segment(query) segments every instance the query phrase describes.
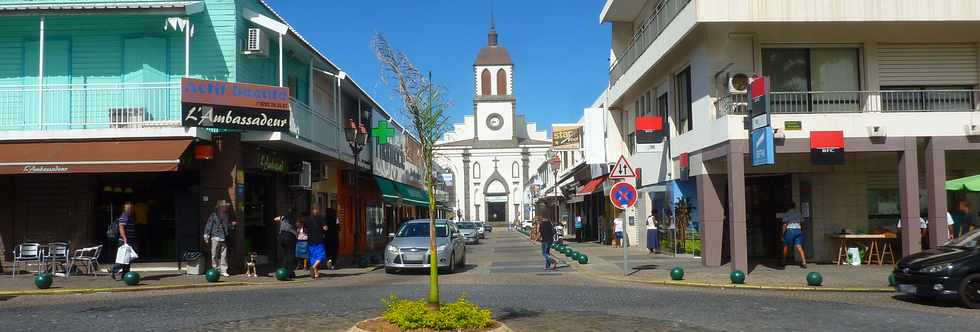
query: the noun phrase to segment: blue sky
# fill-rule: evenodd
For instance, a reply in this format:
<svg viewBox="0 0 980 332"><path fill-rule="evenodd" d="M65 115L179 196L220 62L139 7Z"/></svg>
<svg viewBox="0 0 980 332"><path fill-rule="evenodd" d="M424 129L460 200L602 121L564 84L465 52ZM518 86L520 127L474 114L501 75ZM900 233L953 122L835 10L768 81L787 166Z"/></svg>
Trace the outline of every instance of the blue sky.
<svg viewBox="0 0 980 332"><path fill-rule="evenodd" d="M327 1L269 0L270 4L306 38L348 73L390 113L399 112L400 104L390 88L381 83L379 65L371 50L370 39L376 33L383 33L394 46L407 54L418 67L432 71L434 81L449 88L453 106L451 116L453 122L461 122L464 115L472 114L473 84L472 66L479 49L486 46L491 0L333 0ZM609 26L597 23L603 0L495 0L493 4L500 44L508 49L515 63L515 92L517 99L517 112L524 115L541 129L550 129L550 124L575 122L607 85L608 75Z"/></svg>

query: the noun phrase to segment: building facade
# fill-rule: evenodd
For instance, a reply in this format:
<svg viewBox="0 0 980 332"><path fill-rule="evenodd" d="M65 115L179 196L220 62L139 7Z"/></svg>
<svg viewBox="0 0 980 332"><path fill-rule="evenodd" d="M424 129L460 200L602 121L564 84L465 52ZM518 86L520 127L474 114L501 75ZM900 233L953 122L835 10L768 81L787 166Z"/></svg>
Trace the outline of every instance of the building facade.
<svg viewBox="0 0 980 332"><path fill-rule="evenodd" d="M473 67L475 94L473 115L466 115L463 123L457 124L436 144L436 162L453 174L456 180L454 189L459 213L464 220L503 221L520 220L524 185L530 176L531 169L542 162L550 145L546 132L538 131L535 123L527 123L523 115L517 115L514 91L514 64L507 50L497 43L497 33L492 26L488 36L488 45L480 50Z"/></svg>
<svg viewBox="0 0 980 332"><path fill-rule="evenodd" d="M665 185L673 206L680 200L689 201L700 241L699 253L707 266L731 261L732 267L745 271L750 259L778 258L782 244L779 240L779 215L795 203L807 220L804 227L807 255L826 262L836 257L837 247L828 234L844 231L859 233L895 231L896 221L901 220L900 252L905 255L921 250L917 221L921 214L929 219L929 246L946 242L945 217L952 200L965 198L944 190L944 181L980 171L976 126L978 115L978 36L974 32L980 25L980 12L968 3L956 1L826 1L822 2L687 0L640 1L608 0L599 19L613 26L609 86L603 107L622 114L622 137L634 134L634 118L651 115L663 118L666 140L651 149L667 156L640 163L644 167L653 162L662 170L651 182ZM729 82L740 74L764 76L770 78L769 110L774 136L775 163L770 166L752 166L755 141L749 141L746 92ZM843 160L828 166L811 155L827 150L840 151ZM831 147L824 146L828 135L834 138Z"/></svg>
<svg viewBox="0 0 980 332"><path fill-rule="evenodd" d="M135 203L134 217L142 246L140 256L148 260L174 260L189 250L198 250L204 223L219 201L234 206L234 218L240 222L232 240L232 259L241 260L245 252L257 250L265 261L275 258L275 232L271 220L292 210L298 216L316 207L339 209L341 216L363 204L350 199L346 173L360 173L373 183L370 174L372 155L370 145L361 155L355 172L353 155L344 140L342 124L353 121L370 128L372 113L384 113L368 94L288 24L263 0L143 1L104 1L98 2L64 1L4 1L0 6L0 117L0 198L11 204L0 204L0 228L10 243L70 241L73 248L107 243L104 229L119 213L123 202ZM190 122L194 110L184 109L192 92L215 95L219 88L277 91L275 100L246 108L216 98L195 106L228 113L228 117L208 117L208 121ZM341 256L360 255L368 249L364 221L342 219ZM288 120L282 128L261 128L245 114L256 112ZM188 84L188 78L203 80Z"/></svg>

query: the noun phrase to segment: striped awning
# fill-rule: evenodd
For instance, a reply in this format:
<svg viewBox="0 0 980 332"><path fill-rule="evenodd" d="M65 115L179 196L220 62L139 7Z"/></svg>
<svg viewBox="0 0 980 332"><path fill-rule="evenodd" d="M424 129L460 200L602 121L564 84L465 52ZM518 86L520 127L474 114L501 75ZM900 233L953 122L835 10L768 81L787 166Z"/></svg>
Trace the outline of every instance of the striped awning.
<svg viewBox="0 0 980 332"><path fill-rule="evenodd" d="M0 15L15 15L62 14L142 14L165 15L191 15L201 12L205 9L203 1L139 1L117 2L101 2L95 1L80 3L34 3L0 4Z"/></svg>

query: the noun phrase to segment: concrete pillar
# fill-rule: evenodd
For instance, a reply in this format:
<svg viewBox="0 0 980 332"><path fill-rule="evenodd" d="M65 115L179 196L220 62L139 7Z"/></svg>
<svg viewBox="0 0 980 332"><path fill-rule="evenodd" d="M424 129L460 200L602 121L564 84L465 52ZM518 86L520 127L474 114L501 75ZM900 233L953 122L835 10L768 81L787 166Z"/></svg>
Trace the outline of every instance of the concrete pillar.
<svg viewBox="0 0 980 332"><path fill-rule="evenodd" d="M720 266L722 262L723 231L725 214L722 202L722 198L719 194L718 187L721 183L720 177L707 174L703 174L696 177L697 193L697 207L696 211L700 214L700 221L701 225L700 230L702 258L702 264L706 266Z"/></svg>
<svg viewBox="0 0 980 332"><path fill-rule="evenodd" d="M921 251L920 239L919 216L919 194L917 162L917 152L915 139L909 139L905 144L905 150L899 153L899 161L898 166L899 180L901 224L901 239L902 255L907 256Z"/></svg>
<svg viewBox="0 0 980 332"><path fill-rule="evenodd" d="M945 153L943 146L934 138L930 138L925 148L926 182L929 216L929 247L934 248L945 243L947 241L949 233L946 216L947 212L947 197L945 187L946 176Z"/></svg>
<svg viewBox="0 0 980 332"><path fill-rule="evenodd" d="M745 192L745 180L744 173L745 153L732 151L728 154L728 213L730 239L729 239L732 270L740 270L748 273L747 252L746 217Z"/></svg>

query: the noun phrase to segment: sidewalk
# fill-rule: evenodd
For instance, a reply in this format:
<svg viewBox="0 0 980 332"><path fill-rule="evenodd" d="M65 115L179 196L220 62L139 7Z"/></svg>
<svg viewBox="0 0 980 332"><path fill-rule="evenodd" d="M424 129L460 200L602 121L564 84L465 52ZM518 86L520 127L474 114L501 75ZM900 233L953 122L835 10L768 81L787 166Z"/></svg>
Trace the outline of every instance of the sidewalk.
<svg viewBox="0 0 980 332"><path fill-rule="evenodd" d="M728 264L718 267L706 267L701 264L701 259L686 255L674 257L669 254L650 255L645 248L633 247L629 248L630 275L624 276L623 267L624 262L623 249L592 243L565 242L567 246L588 256L588 264L582 265L574 262L560 254L556 255L575 269L597 277L615 280L647 283L715 287L733 287L729 275L732 269ZM806 270L797 265L779 266L778 260L759 261L751 260L744 285L738 287L792 290L866 291L891 292L895 290L888 285L888 278L893 269L893 265L866 265L856 266L828 264L809 264ZM821 287L811 287L806 284L806 275L810 272L819 272L824 279ZM685 273L683 282L672 281L669 274L672 267L683 267Z"/></svg>
<svg viewBox="0 0 980 332"><path fill-rule="evenodd" d="M128 286L122 280L114 281L104 272L98 276L86 275L73 275L69 278L54 276L52 287L46 290L37 289L33 282L34 274L29 272L18 273L16 277L12 277L8 269L0 277L0 296L43 295L53 295L83 293L110 292L128 292L133 291L238 286L255 286L269 284L282 283L274 278L270 272L260 270L259 277L247 277L243 274L226 277L221 277L219 282L213 283L207 282L203 275L187 275L175 269L169 269L150 268L151 271L137 271L142 279L138 286ZM367 268L351 268L332 270L321 270L321 276L325 278L340 277L363 274L372 271L374 267ZM297 277L290 282L301 282L312 281L306 271L296 271Z"/></svg>

